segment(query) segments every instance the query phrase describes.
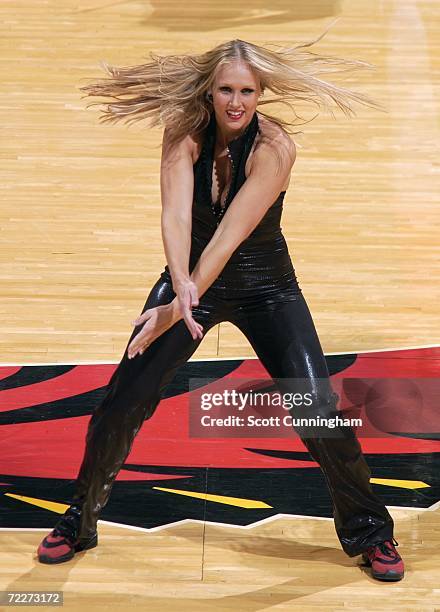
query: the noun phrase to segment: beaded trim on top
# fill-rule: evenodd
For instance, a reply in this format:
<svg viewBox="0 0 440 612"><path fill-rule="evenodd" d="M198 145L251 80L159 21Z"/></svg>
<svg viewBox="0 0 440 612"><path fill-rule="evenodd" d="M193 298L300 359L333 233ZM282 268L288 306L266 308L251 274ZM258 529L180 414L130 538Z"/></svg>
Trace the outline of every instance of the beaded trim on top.
<svg viewBox="0 0 440 612"><path fill-rule="evenodd" d="M259 131L259 127L257 113L255 112L250 122L243 133L239 136L231 141L227 146L227 153L232 167L230 184L224 205L222 207L220 202L212 203L212 174L213 168L216 137L216 125L215 114L213 111L209 122L204 140L202 153L203 157L205 182L206 198L210 205L212 212L218 218L217 225L218 225L228 206L241 186L236 184L241 178L245 181L245 164L256 135Z"/></svg>

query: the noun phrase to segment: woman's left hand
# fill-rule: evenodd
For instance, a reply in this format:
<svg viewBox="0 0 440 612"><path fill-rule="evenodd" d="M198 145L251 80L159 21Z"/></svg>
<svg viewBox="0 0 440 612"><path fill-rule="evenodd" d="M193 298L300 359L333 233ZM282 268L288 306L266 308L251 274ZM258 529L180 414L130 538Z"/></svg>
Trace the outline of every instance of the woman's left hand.
<svg viewBox="0 0 440 612"><path fill-rule="evenodd" d="M192 308L199 305L199 301L197 285L189 278L185 279L173 284L173 288L176 294L176 298L180 308L180 313L183 318L188 329L194 339L201 338L203 337L203 329L201 325L194 320L192 313Z"/></svg>

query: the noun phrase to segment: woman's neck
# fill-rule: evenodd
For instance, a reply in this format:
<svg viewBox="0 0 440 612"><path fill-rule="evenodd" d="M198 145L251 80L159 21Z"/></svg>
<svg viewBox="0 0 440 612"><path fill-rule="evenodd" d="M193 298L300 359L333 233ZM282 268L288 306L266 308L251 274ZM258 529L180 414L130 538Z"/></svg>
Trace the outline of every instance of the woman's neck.
<svg viewBox="0 0 440 612"><path fill-rule="evenodd" d="M229 130L224 127L222 128L216 120L216 145L220 151L225 150L230 143L235 140L240 138L246 131L252 120L252 116L248 123L238 132L235 130Z"/></svg>

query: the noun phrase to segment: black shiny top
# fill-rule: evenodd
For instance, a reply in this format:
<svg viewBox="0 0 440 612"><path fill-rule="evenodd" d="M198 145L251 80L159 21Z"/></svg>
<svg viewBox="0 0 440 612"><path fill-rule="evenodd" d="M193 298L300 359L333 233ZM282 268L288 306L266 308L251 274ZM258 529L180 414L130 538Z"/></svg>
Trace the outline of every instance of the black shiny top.
<svg viewBox="0 0 440 612"><path fill-rule="evenodd" d="M295 299L294 295L301 291L298 285L280 224L285 191L282 191L253 231L236 249L220 274L209 289L215 292L221 292L222 299L247 299L256 297L275 302ZM246 179L245 166L259 128L257 112L253 117L243 133L229 143L227 148L232 167L230 186L222 209L220 203L212 203L212 177L216 138L216 124L215 115L213 112L205 132L199 157L193 167L194 175L194 195L192 211L192 238L190 260L190 274L215 232L225 212Z"/></svg>
<svg viewBox="0 0 440 612"><path fill-rule="evenodd" d="M212 178L216 138L216 124L215 113L211 114L210 121L206 129L199 157L193 167L194 175L193 230L193 236L200 240L210 240L227 208L246 180L245 167L256 136L259 131L258 114L255 112L250 122L243 133L228 144L227 148L232 168L230 185L223 208L218 203L212 203ZM282 191L253 232L242 244L249 244L269 240L279 235L281 230L280 225L283 201L286 191Z"/></svg>

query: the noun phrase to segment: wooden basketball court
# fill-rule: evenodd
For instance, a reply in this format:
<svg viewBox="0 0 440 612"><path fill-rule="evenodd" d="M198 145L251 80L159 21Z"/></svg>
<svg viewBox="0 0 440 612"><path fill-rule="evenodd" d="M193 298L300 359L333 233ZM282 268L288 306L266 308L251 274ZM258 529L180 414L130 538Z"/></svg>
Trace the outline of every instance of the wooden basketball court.
<svg viewBox="0 0 440 612"><path fill-rule="evenodd" d="M142 125L99 125L99 110L87 109L78 87L102 75L100 60L117 66L142 63L149 53L196 53L232 38L287 45L316 38L337 16L340 20L314 49L316 53L365 60L377 69L333 80L373 96L387 108L386 114L359 106L356 118L322 115L302 128L290 187L286 195L282 225L299 283L313 316L333 376L388 377L392 379L437 380L440 372L439 311L439 93L438 82L439 8L433 3L414 0L360 2L263 0L209 2L72 0L6 3L0 8L4 34L1 44L3 61L1 113L2 133L1 276L0 433L0 591L64 591L64 609L219 610L439 610L440 540L438 406L425 394L424 412L412 412L410 401L396 405L424 434L361 439L377 494L382 495L396 523L396 538L407 567L404 581L382 585L339 547L324 481L299 440L194 441L185 436L188 412L181 385L196 373L217 377L238 373L266 376L243 334L226 322L211 330L150 421L145 423L121 473L99 528L100 546L56 567L37 563L37 545L64 510L81 459L87 420L122 355L135 318L166 262L161 241L159 172L161 131Z"/></svg>

